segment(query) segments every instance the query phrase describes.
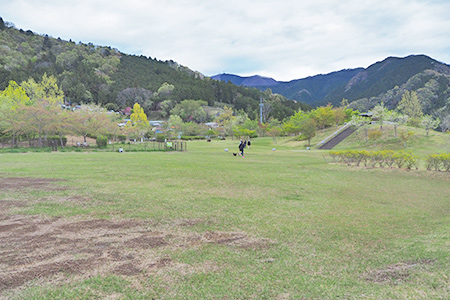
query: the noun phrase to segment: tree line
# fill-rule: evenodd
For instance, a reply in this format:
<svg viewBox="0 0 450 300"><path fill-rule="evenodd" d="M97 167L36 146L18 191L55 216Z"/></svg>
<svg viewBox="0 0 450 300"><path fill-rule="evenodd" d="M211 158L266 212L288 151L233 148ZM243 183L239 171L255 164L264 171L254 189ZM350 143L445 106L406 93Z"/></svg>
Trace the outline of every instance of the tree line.
<svg viewBox="0 0 450 300"><path fill-rule="evenodd" d="M284 119L294 114L299 108L306 109L310 108L305 104L288 100L284 97L270 92L263 92L255 88L249 88L210 79L173 61L161 61L151 57L128 55L110 47L93 45L92 43L84 43L52 38L47 35L38 35L29 30L25 31L16 29L13 24L6 22L1 21L0 36L2 47L0 54L0 89L5 89L10 81L21 82L33 79L37 82L46 74L55 78L68 104L90 104L101 105L109 110L122 111L138 102L150 119L167 118L167 110L184 100L194 99L206 101L209 106L222 107L226 105L236 110L243 110L253 119L257 118L260 98L271 104L272 109L267 111L267 118L271 116L278 119Z"/></svg>
<svg viewBox="0 0 450 300"><path fill-rule="evenodd" d="M75 110L72 106L63 105L65 96L55 77L44 74L41 81L36 82L32 77L18 85L14 80L0 93L0 134L4 137L9 137L13 145L20 139L38 138L40 146L50 136L58 136L63 146L63 136L70 134L83 136L85 140L89 136L109 136L112 140L120 136L130 139L156 138L158 132L166 138L207 136L234 137L243 137L272 136L275 142L277 137L283 135L293 135L299 140L308 140L308 144L318 131L331 126L338 126L346 122L359 125L374 121L379 123L380 129L367 132L367 138L376 140L384 123L389 122L394 125L395 134L397 138L397 126L406 125L425 128L427 133L439 126L448 130L448 124L442 124L439 119L423 114L416 92L405 92L395 111L389 110L382 104L375 106L370 112L372 118L362 117L357 110L348 107L348 102L344 99L339 107L329 105L308 110L298 109L290 118L278 119L267 113L276 108L277 99L265 103L261 119L253 118L243 109L237 110L227 106L219 107L210 107L206 101L189 99L177 103L167 99L160 103L161 114L165 117L166 122L159 128L150 126L146 111L137 101L133 104L128 121L123 128L117 126L125 117L114 111L108 111L104 106L91 103L77 106ZM167 97L175 90L170 84L164 83L158 90L156 96ZM401 131L400 136L406 142L409 135ZM279 97L266 91L266 97ZM204 124L212 121L216 124L209 127Z"/></svg>

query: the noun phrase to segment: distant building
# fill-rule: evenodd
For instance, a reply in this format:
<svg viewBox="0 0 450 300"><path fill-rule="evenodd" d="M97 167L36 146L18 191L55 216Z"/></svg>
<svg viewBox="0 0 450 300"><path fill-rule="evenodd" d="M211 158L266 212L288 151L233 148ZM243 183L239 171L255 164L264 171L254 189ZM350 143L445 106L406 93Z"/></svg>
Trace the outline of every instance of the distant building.
<svg viewBox="0 0 450 300"><path fill-rule="evenodd" d="M207 122L209 123L205 123L204 125L210 128L214 129L219 127L218 123L214 122Z"/></svg>
<svg viewBox="0 0 450 300"><path fill-rule="evenodd" d="M149 121L149 124L154 127L161 127L164 122L165 121L161 121L155 120L157 121Z"/></svg>

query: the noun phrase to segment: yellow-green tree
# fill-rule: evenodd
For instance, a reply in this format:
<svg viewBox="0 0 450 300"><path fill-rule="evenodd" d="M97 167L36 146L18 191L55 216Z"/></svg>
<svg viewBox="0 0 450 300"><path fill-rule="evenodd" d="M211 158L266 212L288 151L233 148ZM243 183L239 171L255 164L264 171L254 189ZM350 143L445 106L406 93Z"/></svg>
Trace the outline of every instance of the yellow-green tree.
<svg viewBox="0 0 450 300"><path fill-rule="evenodd" d="M23 133L24 129L24 125L23 121L21 117L22 111L21 113L20 107L25 106L30 104L30 100L25 91L25 90L14 81L10 81L8 86L5 90L0 92L0 133L6 133L10 132L12 137L12 144L14 146L17 135Z"/></svg>
<svg viewBox="0 0 450 300"><path fill-rule="evenodd" d="M218 123L219 127L219 131L225 136L233 135L233 120L236 118L232 115L234 114L233 109L226 106L225 106L220 114L216 117L215 122Z"/></svg>
<svg viewBox="0 0 450 300"><path fill-rule="evenodd" d="M315 110L310 113L310 117L314 119L316 123L318 128L323 129L326 127L331 126L334 122L334 113L332 108L333 108L331 104L326 105L328 106L323 107L319 107Z"/></svg>
<svg viewBox="0 0 450 300"><path fill-rule="evenodd" d="M289 134L292 134L297 135L301 130L302 122L306 119L308 118L308 114L305 112L301 110L297 111L293 116L291 116L289 120L283 124L283 131Z"/></svg>
<svg viewBox="0 0 450 300"><path fill-rule="evenodd" d="M310 142L311 140L316 134L317 127L316 122L313 118L307 118L303 120L301 124L301 135L308 140L308 144L310 147Z"/></svg>
<svg viewBox="0 0 450 300"><path fill-rule="evenodd" d="M403 95L402 94L402 98L397 107L400 112L409 116L410 118L410 122L414 125L418 125L418 123L423 114L422 107L422 106L417 95L416 91L405 91Z"/></svg>
<svg viewBox="0 0 450 300"><path fill-rule="evenodd" d="M20 84L26 92L30 99L33 104L40 100L46 100L49 105L58 105L63 103L64 99L64 92L58 87L56 78L52 76L48 76L45 73L42 78L41 82L37 83L34 79L31 78L27 81Z"/></svg>
<svg viewBox="0 0 450 300"><path fill-rule="evenodd" d="M149 123L147 119L147 115L144 112L143 108L137 103L135 103L133 107L132 113L130 116L130 118L140 137L142 138L145 134L149 126Z"/></svg>
<svg viewBox="0 0 450 300"><path fill-rule="evenodd" d="M137 103L135 103L132 110L132 114L130 116L131 121L132 121L134 126L143 127L147 127L149 123L148 122L147 116L144 112L143 108Z"/></svg>

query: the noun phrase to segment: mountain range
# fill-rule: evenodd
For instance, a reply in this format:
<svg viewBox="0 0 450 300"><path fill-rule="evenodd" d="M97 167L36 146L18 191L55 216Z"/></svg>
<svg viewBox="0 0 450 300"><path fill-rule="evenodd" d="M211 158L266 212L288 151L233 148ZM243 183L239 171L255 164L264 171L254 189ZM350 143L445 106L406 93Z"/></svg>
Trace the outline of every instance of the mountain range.
<svg viewBox="0 0 450 300"><path fill-rule="evenodd" d="M389 109L395 108L406 90L416 91L425 113L441 117L450 116L450 66L424 55L413 55L401 58L389 57L366 68L348 69L285 82L261 76L242 77L237 75L223 74L209 77L194 71L171 60L161 61L155 58L125 54L108 46L78 43L35 33L30 30L18 29L0 17L0 90L5 89L11 81L22 82L31 79L39 82L44 74L54 76L63 91L67 101L74 103L96 103L115 110L121 110L139 103L152 118L159 119L165 117L176 104L187 99L204 100L211 106L219 107L228 106L237 111L244 111L253 119L258 117L260 97L271 104L272 108L268 116L282 120L292 115L299 109L308 109L312 106L326 105L330 103L337 106L345 97L353 108L366 112L382 101Z"/></svg>
<svg viewBox="0 0 450 300"><path fill-rule="evenodd" d="M389 106L395 107L401 97L401 92L405 90L417 90L426 110L435 110L447 106L445 109L450 109L450 91L449 87L450 79L450 66L444 63L435 60L425 55L411 55L403 58L389 57L366 68L347 69L322 75L318 75L286 82L260 76L243 77L230 74L221 74L210 77L217 80L229 81L237 85L242 85L250 87L255 87L262 90L270 89L275 93L281 94L289 99L300 101L315 106L330 104L337 105L345 98L350 102L356 102L360 104L365 101L368 107L362 108L369 109L382 100Z"/></svg>

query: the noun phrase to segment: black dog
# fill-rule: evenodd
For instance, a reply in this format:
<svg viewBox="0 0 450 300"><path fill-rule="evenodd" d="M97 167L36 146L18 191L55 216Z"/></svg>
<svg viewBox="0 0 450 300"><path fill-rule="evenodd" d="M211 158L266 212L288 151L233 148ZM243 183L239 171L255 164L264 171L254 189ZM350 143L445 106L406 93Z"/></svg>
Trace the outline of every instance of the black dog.
<svg viewBox="0 0 450 300"><path fill-rule="evenodd" d="M237 156L237 153L233 153L234 156Z"/></svg>

